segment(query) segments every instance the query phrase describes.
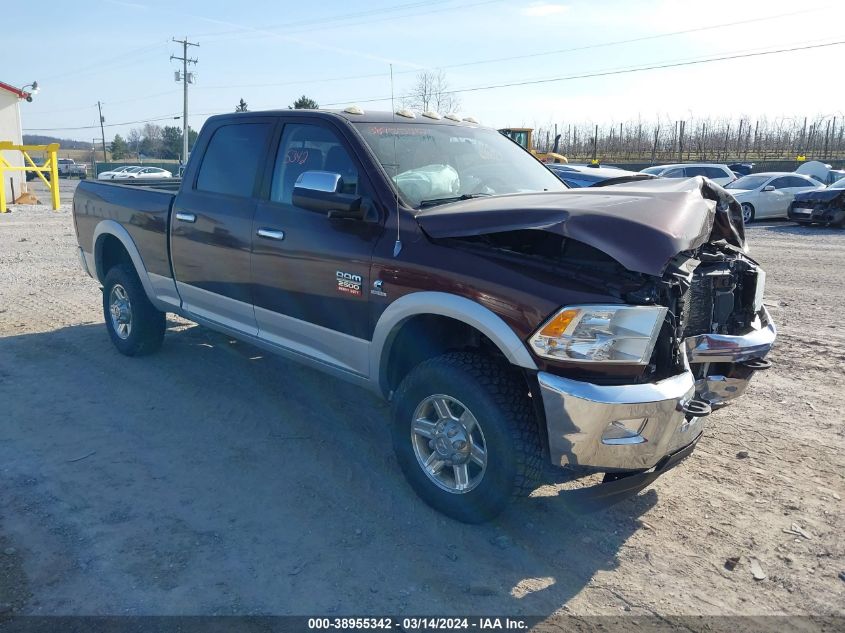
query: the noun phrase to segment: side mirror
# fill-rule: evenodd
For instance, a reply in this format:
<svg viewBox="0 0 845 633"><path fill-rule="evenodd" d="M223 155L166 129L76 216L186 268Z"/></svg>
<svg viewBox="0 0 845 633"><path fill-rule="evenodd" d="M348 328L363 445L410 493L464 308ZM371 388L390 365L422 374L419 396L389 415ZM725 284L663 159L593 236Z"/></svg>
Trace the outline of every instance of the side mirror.
<svg viewBox="0 0 845 633"><path fill-rule="evenodd" d="M775 187L772 185L767 185L761 190L764 192L771 192L775 190Z"/></svg>
<svg viewBox="0 0 845 633"><path fill-rule="evenodd" d="M372 215L375 211L371 204L366 203L359 195L342 193L343 181L341 174L330 172L313 170L304 172L296 179L292 196L292 203L296 206L309 210L319 212L326 212L329 218L340 218L372 221Z"/></svg>

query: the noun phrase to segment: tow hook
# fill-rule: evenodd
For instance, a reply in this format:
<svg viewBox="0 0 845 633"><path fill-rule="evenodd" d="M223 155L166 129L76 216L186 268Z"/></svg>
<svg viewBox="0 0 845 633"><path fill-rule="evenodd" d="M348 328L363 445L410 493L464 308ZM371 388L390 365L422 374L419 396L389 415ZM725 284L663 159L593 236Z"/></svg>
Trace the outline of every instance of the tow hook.
<svg viewBox="0 0 845 633"><path fill-rule="evenodd" d="M712 407L707 401L695 398L694 398L684 402L679 402L676 409L688 415L695 417L703 417L709 415L712 411Z"/></svg>
<svg viewBox="0 0 845 633"><path fill-rule="evenodd" d="M761 358L753 359L740 363L743 366L756 371L769 369L772 365L771 361Z"/></svg>

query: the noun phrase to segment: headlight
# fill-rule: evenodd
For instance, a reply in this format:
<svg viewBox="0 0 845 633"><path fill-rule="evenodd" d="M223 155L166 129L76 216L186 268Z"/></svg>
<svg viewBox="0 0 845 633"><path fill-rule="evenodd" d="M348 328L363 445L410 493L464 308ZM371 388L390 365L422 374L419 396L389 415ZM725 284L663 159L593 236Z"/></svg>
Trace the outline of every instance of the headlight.
<svg viewBox="0 0 845 633"><path fill-rule="evenodd" d="M555 360L574 362L594 362L644 365L648 363L667 310L663 307L617 305L589 305L562 308L529 339L530 347L540 356Z"/></svg>

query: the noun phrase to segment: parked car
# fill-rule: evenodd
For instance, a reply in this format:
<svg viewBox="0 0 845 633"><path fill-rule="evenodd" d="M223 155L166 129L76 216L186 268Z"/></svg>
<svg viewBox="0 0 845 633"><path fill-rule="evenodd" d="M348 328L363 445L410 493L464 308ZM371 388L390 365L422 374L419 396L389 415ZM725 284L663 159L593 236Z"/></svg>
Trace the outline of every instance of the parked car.
<svg viewBox="0 0 845 633"><path fill-rule="evenodd" d="M597 167L585 165L559 164L547 164L548 168L556 174L564 183L573 188L606 186L641 180L648 180L657 177L652 175L639 172L633 172L613 167Z"/></svg>
<svg viewBox="0 0 845 633"><path fill-rule="evenodd" d="M742 177L725 187L741 205L744 223L750 223L756 219L769 218L787 218L787 212L795 194L805 191L819 189L824 187L810 177L790 172L765 172Z"/></svg>
<svg viewBox="0 0 845 633"><path fill-rule="evenodd" d="M66 178L77 177L81 179L87 178L87 165L82 163L76 163L73 159L67 158L59 158L57 161L58 174L60 178Z"/></svg>
<svg viewBox="0 0 845 633"><path fill-rule="evenodd" d="M795 171L796 173L811 177L818 182L824 185L831 185L845 176L845 171L833 169L831 165L818 161L810 161L801 164Z"/></svg>
<svg viewBox="0 0 845 633"><path fill-rule="evenodd" d="M137 168L132 168L115 175L114 179L118 180L123 179L149 179L172 178L173 174L167 170L155 167L139 167Z"/></svg>
<svg viewBox="0 0 845 633"><path fill-rule="evenodd" d="M720 164L700 163L692 163L688 164L676 164L653 166L644 169L640 172L654 175L663 178L685 178L697 176L704 176L723 186L735 180L736 176L727 165Z"/></svg>
<svg viewBox="0 0 845 633"><path fill-rule="evenodd" d="M755 163L733 163L726 166L738 177L751 174Z"/></svg>
<svg viewBox="0 0 845 633"><path fill-rule="evenodd" d="M788 210L788 218L800 224L808 225L816 223L839 227L845 226L845 177L823 189L818 189L795 194L794 199Z"/></svg>
<svg viewBox="0 0 845 633"><path fill-rule="evenodd" d="M34 164L39 167L43 167L47 159L43 157L34 157L30 156ZM31 181L39 177L36 172L28 171L25 172L26 176L26 181ZM43 172L42 174L48 181L50 178L49 172ZM28 164L30 163L26 163L27 166L32 166Z"/></svg>
<svg viewBox="0 0 845 633"><path fill-rule="evenodd" d="M692 452L712 408L743 394L752 375L761 369L777 332L763 303L764 273L746 254L739 204L707 179L653 180L599 189L569 189L542 164L496 130L448 116L441 119L386 112L364 113L358 107L342 112L299 110L227 114L207 118L176 193L158 183L123 187L119 180L82 182L74 194L73 215L82 267L103 285L102 302L107 332L118 351L131 357L156 351L163 342L169 311L371 390L392 402L391 434L398 465L414 490L431 506L458 520L477 523L497 515L513 496L530 493L547 463L575 474L610 472L604 483L566 495L611 503L640 490ZM321 434L331 434L337 419L310 420Z"/></svg>
<svg viewBox="0 0 845 633"><path fill-rule="evenodd" d="M130 170L140 170L143 168L136 166L121 166L98 174L97 178L100 180L111 180L115 178L119 174L125 173Z"/></svg>

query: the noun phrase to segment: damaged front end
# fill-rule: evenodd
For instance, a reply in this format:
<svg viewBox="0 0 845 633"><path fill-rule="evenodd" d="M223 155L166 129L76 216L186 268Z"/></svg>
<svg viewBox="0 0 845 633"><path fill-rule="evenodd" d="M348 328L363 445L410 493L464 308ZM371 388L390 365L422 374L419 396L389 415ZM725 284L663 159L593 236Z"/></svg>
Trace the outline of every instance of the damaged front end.
<svg viewBox="0 0 845 633"><path fill-rule="evenodd" d="M505 195L496 202L472 201L468 208L446 210L419 218L424 231L436 238L445 238L461 247L484 248L498 256L523 257L523 262L559 271L560 277L601 287L621 305L665 307L662 324L653 336L652 354L641 361L637 377L628 381L602 380L596 372L618 360L606 355L605 360L578 363L563 355L537 373L546 424L551 463L608 473L607 478L617 480L637 474L637 478L610 487L627 490L638 481L643 485L687 455L701 436L707 414L742 394L754 373L769 366L765 358L775 339L776 329L762 302L766 274L747 254L740 206L727 192L704 178L680 182L652 181L586 193L512 198L513 207L526 210L522 223L509 213L500 219L494 211L508 201ZM608 316L605 334L608 339L630 335L627 324ZM585 308L565 305L530 338L529 347L552 321ZM560 346L579 338L574 326L560 325Z"/></svg>

